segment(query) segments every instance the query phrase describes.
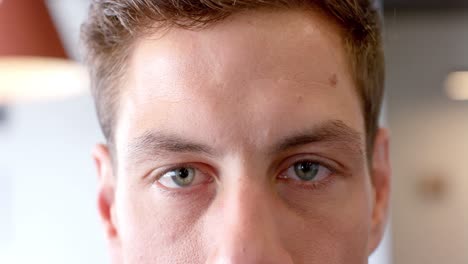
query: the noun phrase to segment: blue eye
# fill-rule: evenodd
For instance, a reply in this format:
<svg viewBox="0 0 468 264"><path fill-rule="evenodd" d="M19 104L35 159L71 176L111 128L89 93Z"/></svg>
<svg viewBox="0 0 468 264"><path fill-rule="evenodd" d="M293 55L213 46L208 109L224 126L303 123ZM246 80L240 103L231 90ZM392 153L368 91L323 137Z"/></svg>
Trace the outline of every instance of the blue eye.
<svg viewBox="0 0 468 264"><path fill-rule="evenodd" d="M330 176L331 172L329 169L319 163L312 161L301 161L296 163L287 169L286 174L282 176L291 179L307 182L313 182L320 181Z"/></svg>
<svg viewBox="0 0 468 264"><path fill-rule="evenodd" d="M205 174L194 168L188 167L178 167L165 172L158 180L158 183L162 185L167 188L172 189L185 188L190 187L208 182L211 180L211 177Z"/></svg>

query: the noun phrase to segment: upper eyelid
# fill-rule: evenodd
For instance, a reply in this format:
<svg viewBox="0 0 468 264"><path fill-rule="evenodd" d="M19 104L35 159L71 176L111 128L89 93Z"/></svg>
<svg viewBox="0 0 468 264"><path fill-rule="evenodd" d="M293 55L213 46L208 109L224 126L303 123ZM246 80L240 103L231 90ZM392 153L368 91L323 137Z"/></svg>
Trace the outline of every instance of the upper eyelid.
<svg viewBox="0 0 468 264"><path fill-rule="evenodd" d="M280 163L279 168L279 174L283 173L292 166L299 162L307 161L311 161L317 163L326 168L332 172L336 172L342 169L342 167L339 163L329 159L323 158L317 155L311 154L297 154L293 156L288 158L287 158Z"/></svg>
<svg viewBox="0 0 468 264"><path fill-rule="evenodd" d="M167 173L174 170L181 168L191 168L195 170L195 172L199 171L198 172L212 176L215 174L211 172L207 172L208 169L201 168L199 167L204 167L204 166L198 163L181 163L177 164L169 165L163 167L163 168L153 170L149 173L150 175L156 172L157 176L150 176L151 180L153 181L157 181Z"/></svg>
<svg viewBox="0 0 468 264"><path fill-rule="evenodd" d="M337 171L332 168L321 163L317 162L318 164L328 171L332 175L336 174ZM298 162L296 162L290 166L286 169L281 171L279 175L282 176L288 173L288 172L292 167L293 166Z"/></svg>
<svg viewBox="0 0 468 264"><path fill-rule="evenodd" d="M179 166L167 166L166 168L162 169L159 171L155 170L151 172L153 173L153 172L157 174L154 178L156 181L162 178L163 177L168 173L177 169L184 168L191 168L196 171L199 169L192 167L194 166L187 166L181 165Z"/></svg>
<svg viewBox="0 0 468 264"><path fill-rule="evenodd" d="M328 173L327 177L331 176L329 175L333 175L337 172L336 171L322 164L317 162L322 168L322 169L326 169L324 170L328 171ZM293 168L292 167L291 165L289 168L288 166L288 169L284 171L284 173L288 173L288 172L290 169L295 169Z"/></svg>

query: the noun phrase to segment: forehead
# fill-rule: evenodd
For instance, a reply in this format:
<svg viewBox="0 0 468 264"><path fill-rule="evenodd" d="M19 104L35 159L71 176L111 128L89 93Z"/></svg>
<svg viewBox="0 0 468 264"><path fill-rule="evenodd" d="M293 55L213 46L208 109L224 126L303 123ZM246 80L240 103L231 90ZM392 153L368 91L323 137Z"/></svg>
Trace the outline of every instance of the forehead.
<svg viewBox="0 0 468 264"><path fill-rule="evenodd" d="M308 85L313 81L319 84L328 84L336 81L337 73L345 82L349 75L346 58L343 52L341 39L337 26L318 12L292 11L271 11L252 11L236 14L219 23L204 29L187 30L174 28L139 39L136 44L130 65L129 74L133 81L144 81L155 80L159 82L168 80L177 84L181 84L191 81L208 81L214 89L210 92L219 91L219 86L226 86L231 83L242 84L256 80L261 81L267 79L271 81L289 80ZM192 87L192 91L199 92L196 87ZM168 91L159 89L162 94Z"/></svg>
<svg viewBox="0 0 468 264"><path fill-rule="evenodd" d="M167 130L175 129L181 133L192 133L195 137L226 135L241 140L255 132L260 139L268 140L283 133L287 127L293 129L303 123L341 119L350 126L361 132L363 128L362 116L355 87L348 68L347 57L344 53L339 31L335 25L318 13L299 11L250 11L234 15L221 22L203 29L191 30L173 28L163 33L157 33L138 40L133 51L126 78L127 82L121 100L121 111L116 137L130 138L131 134L138 135L154 129ZM127 135L119 135L119 127L126 131Z"/></svg>

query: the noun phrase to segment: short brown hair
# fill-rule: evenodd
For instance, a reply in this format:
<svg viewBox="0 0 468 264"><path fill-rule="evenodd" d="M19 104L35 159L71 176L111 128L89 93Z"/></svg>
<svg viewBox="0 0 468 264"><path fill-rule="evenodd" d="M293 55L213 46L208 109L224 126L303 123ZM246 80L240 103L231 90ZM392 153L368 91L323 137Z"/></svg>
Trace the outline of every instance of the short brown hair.
<svg viewBox="0 0 468 264"><path fill-rule="evenodd" d="M380 15L374 3L370 0L93 0L87 22L82 27L82 37L87 51L86 58L90 68L93 94L101 127L107 140L112 141L114 123L118 108L119 81L123 74L128 56L135 39L155 30L154 24L163 27L175 26L187 28L202 27L219 21L237 12L251 9L268 8L284 9L289 8L317 8L337 23L342 30L342 36L345 49L349 56L349 64L352 71L361 101L366 125L367 149L371 148L377 131L384 84L384 59L382 45Z"/></svg>

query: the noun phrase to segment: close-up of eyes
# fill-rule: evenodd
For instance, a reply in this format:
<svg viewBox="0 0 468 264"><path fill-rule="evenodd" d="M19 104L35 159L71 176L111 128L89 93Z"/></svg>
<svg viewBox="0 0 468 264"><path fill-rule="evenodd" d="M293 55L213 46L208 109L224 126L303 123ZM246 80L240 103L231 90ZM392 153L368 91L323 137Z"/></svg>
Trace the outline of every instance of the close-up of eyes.
<svg viewBox="0 0 468 264"><path fill-rule="evenodd" d="M184 166L176 167L166 171L157 178L157 182L164 187L170 189L188 188L212 182L214 180L212 176L194 167L188 165ZM308 160L304 160L295 163L278 176L279 178L285 180L292 180L307 183L315 183L320 182L328 178L332 174L331 170L318 162Z"/></svg>

